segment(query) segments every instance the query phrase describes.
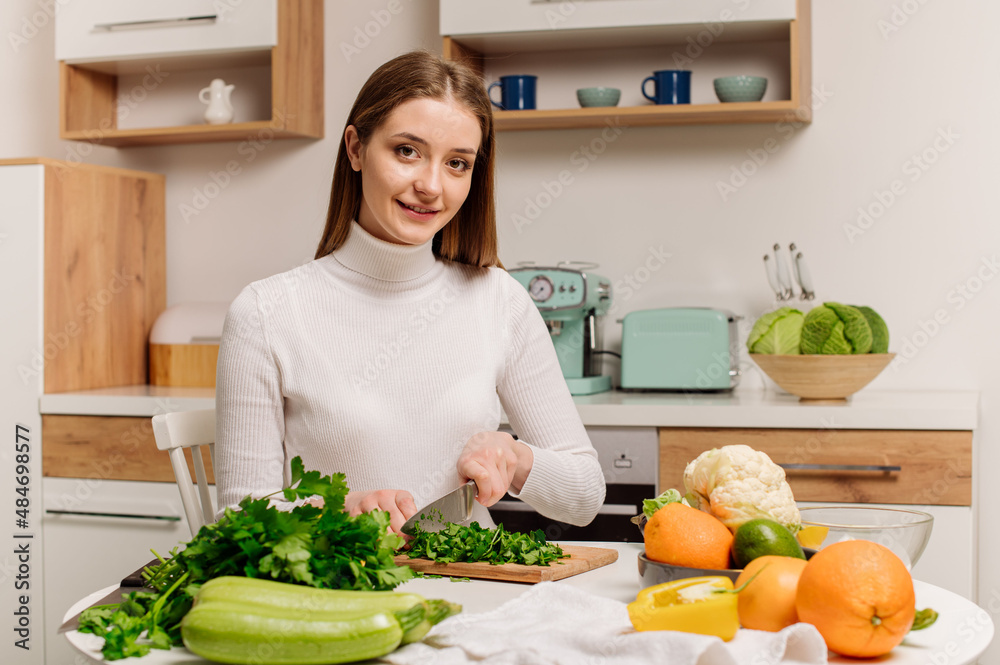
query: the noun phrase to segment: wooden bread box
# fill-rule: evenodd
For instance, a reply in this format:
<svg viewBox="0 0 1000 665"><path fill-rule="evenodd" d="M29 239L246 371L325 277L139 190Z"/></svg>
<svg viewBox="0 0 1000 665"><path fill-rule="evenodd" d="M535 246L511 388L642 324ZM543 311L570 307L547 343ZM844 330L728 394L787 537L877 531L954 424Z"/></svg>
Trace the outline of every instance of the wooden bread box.
<svg viewBox="0 0 1000 665"><path fill-rule="evenodd" d="M149 381L150 385L181 387L215 387L219 343L228 303L207 302L178 304L168 308L157 318L150 333L149 350Z"/></svg>

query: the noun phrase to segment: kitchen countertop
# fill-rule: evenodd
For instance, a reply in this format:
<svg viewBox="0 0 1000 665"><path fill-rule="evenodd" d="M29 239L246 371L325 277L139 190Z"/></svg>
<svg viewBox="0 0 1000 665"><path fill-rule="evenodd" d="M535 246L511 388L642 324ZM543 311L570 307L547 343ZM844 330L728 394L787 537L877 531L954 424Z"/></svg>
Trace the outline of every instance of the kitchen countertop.
<svg viewBox="0 0 1000 665"><path fill-rule="evenodd" d="M993 621L986 611L958 595L923 582L914 581L918 607L932 607L940 613L938 621L931 627L907 637L906 642L878 661L882 665L923 665L940 662L952 665L963 665L973 662L991 642L994 631ZM400 586L397 590L417 593L429 598L445 598L463 605L463 613L471 614L491 610L524 593L530 585L490 580L473 580L460 584L446 579L417 579ZM633 601L639 589L636 558L643 545L636 543L595 543L586 545L613 548L619 551L619 560L610 565L562 580L555 584L568 584L597 595L625 602ZM140 660L143 665L164 665L201 664L207 663L184 649L154 650ZM65 636L75 648L94 662L101 663L99 650L101 642L96 636L70 631ZM66 612L66 620L103 597L114 588L110 587L98 591L77 603ZM859 661L831 655L830 663L855 663Z"/></svg>
<svg viewBox="0 0 1000 665"><path fill-rule="evenodd" d="M738 390L726 393L639 393L616 391L573 397L585 426L644 427L893 429L898 430L972 430L977 428L979 393L974 391L894 391L862 390L843 404L805 404L794 396L765 389ZM150 417L163 412L214 408L214 388L184 388L138 385L73 392L45 394L40 397L41 414Z"/></svg>

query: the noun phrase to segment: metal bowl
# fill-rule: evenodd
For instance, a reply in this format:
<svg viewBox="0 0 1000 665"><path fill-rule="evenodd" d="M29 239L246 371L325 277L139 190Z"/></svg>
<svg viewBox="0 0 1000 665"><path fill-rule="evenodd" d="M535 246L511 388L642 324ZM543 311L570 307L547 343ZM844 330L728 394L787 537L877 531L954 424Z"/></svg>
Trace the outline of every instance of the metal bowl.
<svg viewBox="0 0 1000 665"><path fill-rule="evenodd" d="M649 560L642 551L638 556L638 567L640 588L644 588L658 584L692 577L709 576L726 576L735 581L743 571L742 569L702 569L679 566ZM807 560L816 554L816 550L809 548L803 548Z"/></svg>
<svg viewBox="0 0 1000 665"><path fill-rule="evenodd" d="M723 570L690 568L662 563L649 560L642 551L638 556L638 567L640 588L645 588L654 585L692 577L709 576L725 576L735 581L742 571L741 569L727 569Z"/></svg>
<svg viewBox="0 0 1000 665"><path fill-rule="evenodd" d="M692 577L709 576L726 576L735 581L742 572L742 569L703 569L680 566L649 560L642 551L638 556L638 568L640 588L644 588L658 584ZM640 532L644 532L644 527L647 520L643 513L630 519L638 526ZM807 560L817 553L815 549L803 548Z"/></svg>

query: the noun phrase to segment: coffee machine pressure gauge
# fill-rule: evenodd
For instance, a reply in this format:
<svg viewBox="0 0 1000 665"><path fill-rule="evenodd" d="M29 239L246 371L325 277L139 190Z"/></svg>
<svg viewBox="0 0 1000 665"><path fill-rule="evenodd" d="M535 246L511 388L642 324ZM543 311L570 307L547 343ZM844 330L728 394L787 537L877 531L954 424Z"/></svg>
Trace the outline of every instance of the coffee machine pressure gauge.
<svg viewBox="0 0 1000 665"><path fill-rule="evenodd" d="M545 302L550 299L554 292L554 286L552 282L547 276L540 275L535 277L529 282L528 289L533 300L537 302Z"/></svg>

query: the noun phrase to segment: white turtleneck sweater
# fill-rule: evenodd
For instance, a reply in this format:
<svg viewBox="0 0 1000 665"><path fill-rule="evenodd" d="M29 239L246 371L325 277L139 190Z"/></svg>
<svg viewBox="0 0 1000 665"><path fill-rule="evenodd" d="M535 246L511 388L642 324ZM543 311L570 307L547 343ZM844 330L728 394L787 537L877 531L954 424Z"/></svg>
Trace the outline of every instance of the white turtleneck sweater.
<svg viewBox="0 0 1000 665"><path fill-rule="evenodd" d="M235 506L245 495L264 496L290 484L290 459L300 455L307 470L344 474L350 490L406 489L419 507L460 485L456 462L467 441L477 432L498 430L502 407L519 439L533 448L533 466L519 494L513 494L549 518L577 525L589 523L604 500L605 485L600 465L570 395L544 322L525 289L501 268L482 269L435 258L429 242L419 246L396 245L376 239L355 223L345 244L330 255L247 286L231 304L224 326L217 372L216 478L220 507ZM486 509L476 503L476 517L484 526L493 524Z"/></svg>

